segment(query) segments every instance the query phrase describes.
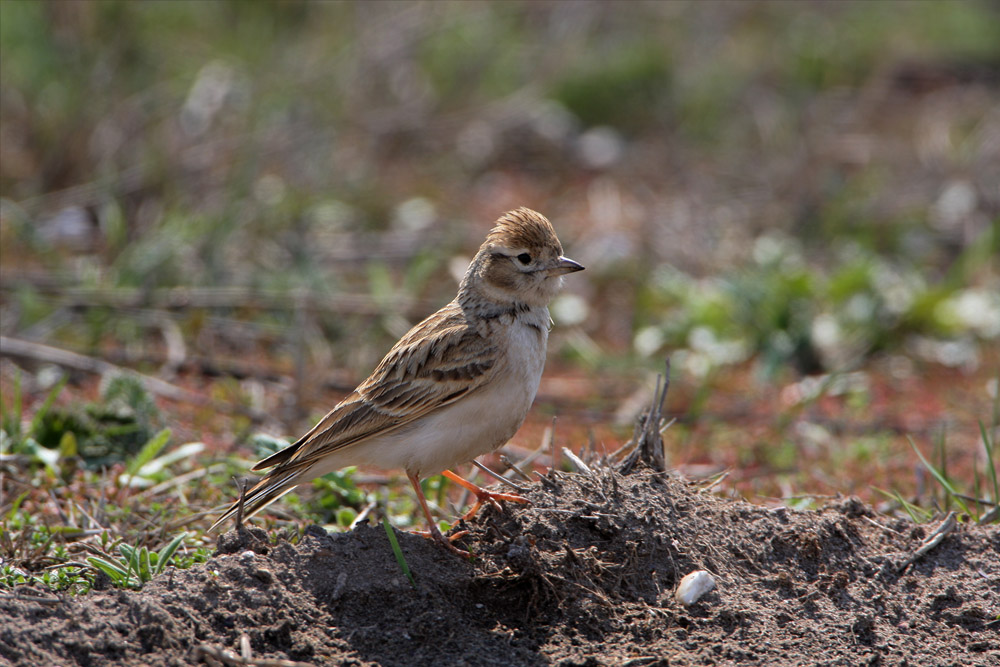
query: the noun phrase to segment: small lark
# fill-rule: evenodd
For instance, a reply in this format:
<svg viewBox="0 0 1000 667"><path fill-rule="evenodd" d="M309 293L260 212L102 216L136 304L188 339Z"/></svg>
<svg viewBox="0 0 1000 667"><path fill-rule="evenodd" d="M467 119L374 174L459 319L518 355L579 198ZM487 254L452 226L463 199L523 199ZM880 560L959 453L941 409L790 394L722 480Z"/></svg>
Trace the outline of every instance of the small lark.
<svg viewBox="0 0 1000 667"><path fill-rule="evenodd" d="M468 517L485 501L495 498L524 501L521 497L487 492L446 470L504 445L521 426L537 391L545 360L550 319L548 305L560 289L563 275L585 268L562 254L562 247L549 220L535 211L523 208L504 214L492 229L467 270L454 300L414 327L398 341L370 376L295 443L257 463L252 470L273 469L245 494L244 516L252 515L298 485L348 465L404 469L418 497L433 537L452 551L459 551L437 530L418 480L440 472L476 493L478 501ZM213 531L238 511L238 501L212 526Z"/></svg>

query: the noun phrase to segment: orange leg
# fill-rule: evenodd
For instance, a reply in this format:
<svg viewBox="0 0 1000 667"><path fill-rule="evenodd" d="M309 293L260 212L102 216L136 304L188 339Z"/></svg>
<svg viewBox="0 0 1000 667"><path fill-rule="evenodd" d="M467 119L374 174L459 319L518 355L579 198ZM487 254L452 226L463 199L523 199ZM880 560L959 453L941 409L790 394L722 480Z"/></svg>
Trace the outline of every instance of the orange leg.
<svg viewBox="0 0 1000 667"><path fill-rule="evenodd" d="M477 501L467 513L462 518L466 521L474 516L484 502L489 502L495 506L498 511L503 511L496 500L504 500L523 503L530 503L527 499L520 496L511 494L490 492L468 481L449 470L445 470L441 474L451 480L467 489L471 492L476 495Z"/></svg>
<svg viewBox="0 0 1000 667"><path fill-rule="evenodd" d="M418 479L415 475L407 470L407 476L416 493L423 512L427 521L429 529L428 536L436 541L452 552L463 557L469 557L470 553L457 548L439 530L432 516ZM466 534L467 530L454 535L451 539L456 539Z"/></svg>

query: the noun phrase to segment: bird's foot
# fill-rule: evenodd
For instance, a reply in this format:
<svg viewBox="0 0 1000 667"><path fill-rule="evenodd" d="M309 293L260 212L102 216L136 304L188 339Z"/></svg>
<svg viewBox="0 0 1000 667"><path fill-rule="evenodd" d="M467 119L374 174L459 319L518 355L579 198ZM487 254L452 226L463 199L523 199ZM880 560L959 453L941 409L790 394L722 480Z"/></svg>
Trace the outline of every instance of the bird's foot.
<svg viewBox="0 0 1000 667"><path fill-rule="evenodd" d="M448 536L443 535L439 529L434 524L430 524L430 530L424 531L414 530L410 533L436 541L449 551L459 556L467 558L473 555L468 551L456 547L453 542L467 535L470 531L464 530L459 531Z"/></svg>
<svg viewBox="0 0 1000 667"><path fill-rule="evenodd" d="M445 470L441 474L462 486L474 494L477 499L476 503L470 509L462 518L464 520L470 520L478 512L483 503L487 502L493 505L498 511L502 511L502 508L497 501L502 500L524 503L531 503L528 499L518 495L505 493L492 492L482 488L468 481L449 470Z"/></svg>

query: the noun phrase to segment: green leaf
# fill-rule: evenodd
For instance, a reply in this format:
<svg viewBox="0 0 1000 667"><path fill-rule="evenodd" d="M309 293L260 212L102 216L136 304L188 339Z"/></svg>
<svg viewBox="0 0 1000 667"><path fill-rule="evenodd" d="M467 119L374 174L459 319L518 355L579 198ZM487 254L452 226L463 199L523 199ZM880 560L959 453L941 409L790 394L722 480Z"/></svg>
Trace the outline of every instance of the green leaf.
<svg viewBox="0 0 1000 667"><path fill-rule="evenodd" d="M409 580L414 590L417 587L394 532L389 523L387 518L383 518L382 524L396 559L403 572Z"/></svg>
<svg viewBox="0 0 1000 667"><path fill-rule="evenodd" d="M118 549L124 558L124 564L126 565L125 574L126 580L122 585L133 585L133 575L138 576L138 550L130 545L121 544Z"/></svg>
<svg viewBox="0 0 1000 667"><path fill-rule="evenodd" d="M991 439L983 422L980 419L979 423L980 431L987 458L987 471L993 490L992 502L996 503L1000 503L1000 484L998 484L997 463L994 459L994 444Z"/></svg>
<svg viewBox="0 0 1000 667"><path fill-rule="evenodd" d="M909 515L912 521L917 524L924 523L931 518L930 513L915 505L907 501L896 491L891 492L872 486L874 490L898 502Z"/></svg>
<svg viewBox="0 0 1000 667"><path fill-rule="evenodd" d="M138 573L140 582L145 583L151 579L151 572L152 572L150 560L149 551L147 547L143 546L139 551Z"/></svg>
<svg viewBox="0 0 1000 667"><path fill-rule="evenodd" d="M959 496L957 491L946 477L940 471L930 464L916 445L911 437L907 436L912 447L924 465L946 491L951 499L958 505L966 515L973 516L966 504Z"/></svg>
<svg viewBox="0 0 1000 667"><path fill-rule="evenodd" d="M164 546L156 556L156 562L154 574L160 574L165 568L183 541L186 536L186 532L182 532L174 538L171 542Z"/></svg>
<svg viewBox="0 0 1000 667"><path fill-rule="evenodd" d="M345 527L350 526L357 516L358 513L352 508L348 507L340 507L336 513L336 521L337 525Z"/></svg>
<svg viewBox="0 0 1000 667"><path fill-rule="evenodd" d="M75 434L71 431L65 431L60 440L58 451L60 459L68 459L75 458L78 454L78 448Z"/></svg>
<svg viewBox="0 0 1000 667"><path fill-rule="evenodd" d="M24 500L29 495L30 491L25 491L15 499L5 517L7 521L8 521L15 516Z"/></svg>
<svg viewBox="0 0 1000 667"><path fill-rule="evenodd" d="M126 469L126 473L130 477L134 476L145 465L154 459L167 444L172 431L168 428L162 430L146 443L136 456L130 461Z"/></svg>
<svg viewBox="0 0 1000 667"><path fill-rule="evenodd" d="M102 557L93 556L87 558L88 563L104 572L117 584L127 579L128 575L127 571L121 567L119 563L108 560Z"/></svg>

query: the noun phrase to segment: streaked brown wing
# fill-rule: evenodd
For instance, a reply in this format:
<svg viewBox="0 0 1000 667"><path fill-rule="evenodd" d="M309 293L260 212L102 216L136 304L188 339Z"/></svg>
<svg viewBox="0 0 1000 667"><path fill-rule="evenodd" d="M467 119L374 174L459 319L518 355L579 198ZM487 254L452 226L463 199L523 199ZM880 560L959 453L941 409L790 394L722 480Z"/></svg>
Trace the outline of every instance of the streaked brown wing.
<svg viewBox="0 0 1000 667"><path fill-rule="evenodd" d="M293 445L259 462L252 470L258 470L277 465L284 469L303 469L332 452L404 426L474 391L489 381L497 364L497 349L471 327L457 304L452 303L414 327L390 351L369 378Z"/></svg>

